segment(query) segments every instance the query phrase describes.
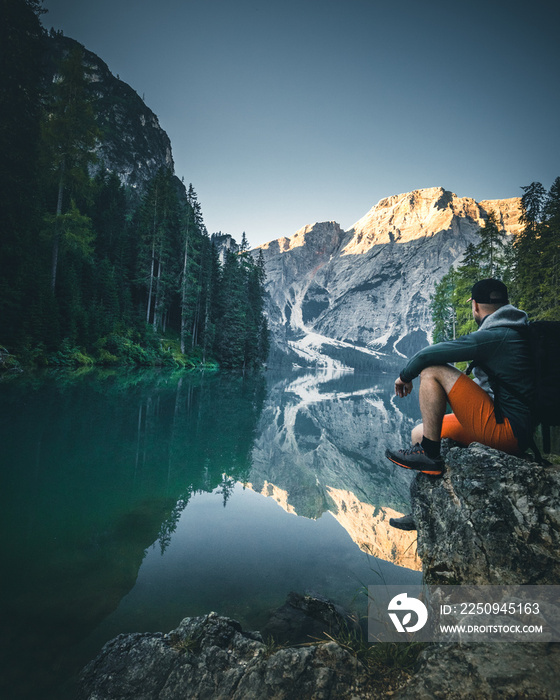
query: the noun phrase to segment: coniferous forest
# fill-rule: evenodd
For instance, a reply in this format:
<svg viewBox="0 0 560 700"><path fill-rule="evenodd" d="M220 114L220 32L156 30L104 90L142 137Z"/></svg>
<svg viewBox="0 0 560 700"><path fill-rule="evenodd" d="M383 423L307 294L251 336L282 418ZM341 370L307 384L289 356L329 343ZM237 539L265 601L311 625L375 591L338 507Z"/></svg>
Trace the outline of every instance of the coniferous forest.
<svg viewBox="0 0 560 700"><path fill-rule="evenodd" d="M41 6L39 0L2 0L2 20L0 24L0 147L3 160L0 170L1 251L0 266L0 362L40 366L92 364L129 364L252 368L263 364L268 352L268 327L263 313L264 262L250 254L245 236L237 252L224 251L222 257L204 225L201 207L192 184L187 191L169 168L161 167L139 194L124 187L117 173L96 167L96 146L104 137L79 44L56 67L55 80L46 80L44 65L46 35L40 24Z"/></svg>
<svg viewBox="0 0 560 700"><path fill-rule="evenodd" d="M478 280L491 277L501 279L508 287L510 302L527 312L531 320L560 321L560 177L557 177L548 193L540 182L535 182L521 188L524 193L521 199L521 216L522 228L514 237L508 236L499 227L494 215L490 213L484 226L480 229L478 242L469 244L458 267L451 267L438 284L432 297L431 310L434 323L433 341L438 342L458 337L476 330L469 302L472 285Z"/></svg>

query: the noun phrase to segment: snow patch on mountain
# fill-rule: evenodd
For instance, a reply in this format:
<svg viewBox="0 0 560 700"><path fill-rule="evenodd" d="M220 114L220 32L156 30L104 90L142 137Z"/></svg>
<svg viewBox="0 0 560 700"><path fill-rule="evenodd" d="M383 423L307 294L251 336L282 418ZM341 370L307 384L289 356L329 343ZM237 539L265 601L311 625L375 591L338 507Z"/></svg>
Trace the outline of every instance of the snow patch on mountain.
<svg viewBox="0 0 560 700"><path fill-rule="evenodd" d="M276 359L283 353L293 362L332 368L367 367L367 362L377 363L379 351L407 357L430 342L432 329L430 301L435 285L451 266L459 263L468 244L478 240L478 232L492 211L505 232L513 235L520 230L520 199L490 200L478 203L473 198L461 198L441 187L434 187L384 198L346 232L333 221L304 226L290 238L282 238L261 246L266 266L268 312Z"/></svg>

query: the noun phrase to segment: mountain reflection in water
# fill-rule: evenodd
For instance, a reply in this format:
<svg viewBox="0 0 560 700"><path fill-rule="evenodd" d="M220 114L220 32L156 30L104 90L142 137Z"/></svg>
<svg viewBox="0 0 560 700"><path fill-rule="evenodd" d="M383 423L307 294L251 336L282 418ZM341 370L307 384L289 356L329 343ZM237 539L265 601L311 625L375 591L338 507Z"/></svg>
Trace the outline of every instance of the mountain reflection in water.
<svg viewBox="0 0 560 700"><path fill-rule="evenodd" d="M18 699L71 697L73 674L111 637L123 631L169 630L184 617L214 611L240 619L244 626L256 629L293 589L337 597L347 604L361 587L382 578L389 583L417 581L414 535L389 528L388 517L407 511L410 473L395 469L383 456L386 446L408 441L409 430L418 418L415 401L394 403L392 373L366 376L311 373L252 376L117 370L113 371L22 377L0 383L0 450L1 462L0 523L3 541L2 618L0 696Z"/></svg>
<svg viewBox="0 0 560 700"><path fill-rule="evenodd" d="M389 524L389 518L398 517L408 510L411 474L395 467L383 457L387 445L408 444L411 427L419 420L415 401L395 404L393 374L381 374L376 377L336 372L316 372L295 378L283 377L271 381L252 453L251 487L264 495L272 497L288 512L315 519L329 510L362 550L381 559L415 570L421 570L416 551L416 534L393 529ZM409 415L402 413L401 408L409 409Z"/></svg>

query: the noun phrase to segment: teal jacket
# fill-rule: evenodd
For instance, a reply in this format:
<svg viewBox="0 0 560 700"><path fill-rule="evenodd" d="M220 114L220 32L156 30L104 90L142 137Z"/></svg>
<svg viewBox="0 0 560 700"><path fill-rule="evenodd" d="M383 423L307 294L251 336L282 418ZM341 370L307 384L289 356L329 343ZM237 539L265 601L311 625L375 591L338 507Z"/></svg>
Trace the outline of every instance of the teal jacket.
<svg viewBox="0 0 560 700"><path fill-rule="evenodd" d="M478 330L468 335L452 340L426 347L413 356L401 372L400 377L402 381L409 382L419 375L422 370L429 366L446 364L463 361L473 361L477 363L474 369L474 381L478 384L495 400L494 392L499 390L499 406L504 416L508 418L521 449L525 449L532 433L530 409L528 404L533 390L529 349L523 335L516 330L529 324L526 313L508 304L484 318ZM527 398L527 403L508 391L508 385L515 387L517 393ZM488 375L497 377L497 383L489 381Z"/></svg>

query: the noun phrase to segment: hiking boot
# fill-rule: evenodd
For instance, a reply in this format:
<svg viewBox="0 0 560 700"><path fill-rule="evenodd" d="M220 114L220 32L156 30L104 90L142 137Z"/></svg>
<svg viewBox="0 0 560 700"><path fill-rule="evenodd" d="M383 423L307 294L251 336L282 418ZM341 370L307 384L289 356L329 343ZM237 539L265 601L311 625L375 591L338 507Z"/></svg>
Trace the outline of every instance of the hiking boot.
<svg viewBox="0 0 560 700"><path fill-rule="evenodd" d="M416 443L413 447L405 450L394 451L387 449L385 454L388 459L399 466L409 469L415 470L433 476L441 476L444 470L444 462L441 456L433 459L427 456L420 443Z"/></svg>
<svg viewBox="0 0 560 700"><path fill-rule="evenodd" d="M412 514L408 514L399 518L390 518L389 523L392 527L403 530L410 531L417 530L417 528L414 520Z"/></svg>

